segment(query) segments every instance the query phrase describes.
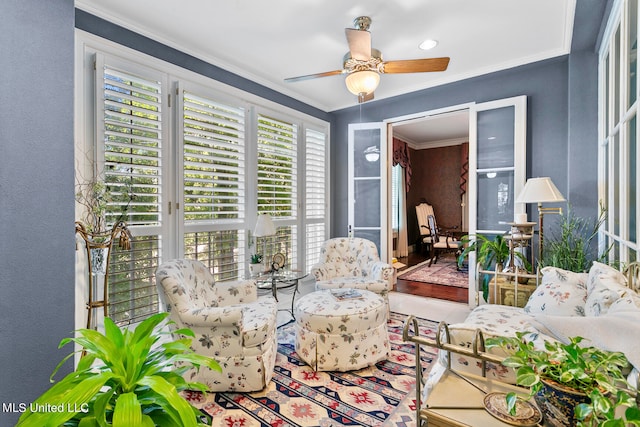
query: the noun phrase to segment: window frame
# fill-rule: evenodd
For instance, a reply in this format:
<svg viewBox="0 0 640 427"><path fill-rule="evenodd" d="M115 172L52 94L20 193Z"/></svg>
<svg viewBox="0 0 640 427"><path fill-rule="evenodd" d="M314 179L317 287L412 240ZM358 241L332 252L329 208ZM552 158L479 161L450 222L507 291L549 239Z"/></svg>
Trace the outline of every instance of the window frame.
<svg viewBox="0 0 640 427"><path fill-rule="evenodd" d="M183 216L175 214L175 208L182 204L183 194L180 187L174 184L175 178L182 179L180 163L182 158L178 150L182 148L182 136L178 133L179 122L176 116L180 114L177 89L182 86L200 88L216 100L228 99L245 108L245 132L246 138L244 218L234 224L242 233L244 244L238 251L243 267L238 271L236 279L248 276L249 243L258 210L256 203L257 188L256 181L257 143L256 128L258 111L291 121L298 127L299 139L296 152L298 169L296 201L297 218L284 220L280 225L276 219L276 226L289 224L296 229L297 263L292 268L308 270L310 266L306 259L305 227L309 224L323 224L323 241L329 236L329 157L330 123L207 77L83 31L76 29L75 136L76 175L80 177L93 172L92 159L99 159L97 145L99 138L96 132L98 124L93 112L97 94L93 60L89 58L98 54L107 55L132 65L152 70L166 76L166 92L170 118L164 131L169 141L164 164L172 171L164 179L163 198L163 209L168 210L171 202L172 213L162 224L160 232L163 240L159 263L169 259L184 256L184 241L185 229ZM325 185L326 193L324 218L306 218L305 212L305 150L307 129L312 129L325 134ZM81 326L86 315L84 290L86 281L80 253L76 262L76 324ZM134 237L142 231L137 227L130 227ZM80 207L76 206L76 217L80 212ZM219 229L224 226L217 224L212 228Z"/></svg>
<svg viewBox="0 0 640 427"><path fill-rule="evenodd" d="M640 158L637 147L638 138L640 134L637 69L637 59L635 65L635 87L629 83L632 81L630 45L630 2L635 3L634 32L636 53L639 34L638 0L616 0L612 8L602 40L599 53L598 78L599 91L598 178L598 195L602 209L606 209L607 219L599 231L599 253L609 251L608 260L623 265L638 260L637 224L640 217L640 211L637 207L639 176L637 169ZM635 159L628 159L632 152L632 143L635 151ZM630 182L634 176L636 182Z"/></svg>

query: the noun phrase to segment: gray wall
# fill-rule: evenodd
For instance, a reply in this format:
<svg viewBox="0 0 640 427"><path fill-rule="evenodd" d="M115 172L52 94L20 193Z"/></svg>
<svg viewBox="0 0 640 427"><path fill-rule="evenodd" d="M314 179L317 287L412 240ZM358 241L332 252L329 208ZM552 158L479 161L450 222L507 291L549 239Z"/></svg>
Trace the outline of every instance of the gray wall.
<svg viewBox="0 0 640 427"><path fill-rule="evenodd" d="M74 328L74 265L75 255L74 232L73 120L74 0L21 0L2 2L0 7L3 23L0 62L3 75L0 81L0 259L0 376L0 404L29 403L49 387L49 377L56 365L72 348L56 349L61 338L70 336ZM19 414L0 411L0 426L13 426ZM69 366L60 373L70 372Z"/></svg>
<svg viewBox="0 0 640 427"><path fill-rule="evenodd" d="M595 50L596 41L600 33L606 0L587 0L577 4L574 32L575 41L571 54L561 57L417 92L399 97L376 101L334 112L335 122L332 131L331 161L332 173L331 189L332 199L332 236L345 236L348 228L347 201L347 144L348 123L381 121L385 119L471 102L481 102L522 95L528 96L527 151L527 177L549 176L569 201L575 214L586 217L595 217L597 213L597 58ZM537 221L537 210L531 204L528 208L531 220Z"/></svg>

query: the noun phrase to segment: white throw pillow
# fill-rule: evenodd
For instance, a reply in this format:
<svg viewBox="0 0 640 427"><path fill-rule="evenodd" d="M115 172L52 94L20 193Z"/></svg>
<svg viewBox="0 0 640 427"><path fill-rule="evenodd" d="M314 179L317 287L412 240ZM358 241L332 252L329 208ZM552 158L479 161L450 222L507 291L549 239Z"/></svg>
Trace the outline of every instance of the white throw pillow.
<svg viewBox="0 0 640 427"><path fill-rule="evenodd" d="M587 289L577 282L565 281L567 282L553 282L542 284L533 292L524 308L524 311L531 314L543 314L559 316L584 316L585 310L585 303L587 299Z"/></svg>
<svg viewBox="0 0 640 427"><path fill-rule="evenodd" d="M585 288L586 290L586 285L588 278L588 273L578 273L551 266L548 266L541 269L542 276L541 283L542 285L554 283L568 283Z"/></svg>
<svg viewBox="0 0 640 427"><path fill-rule="evenodd" d="M594 261L589 271L587 283L587 291L590 295L597 281L598 276L603 275L607 275L622 285L626 285L626 278L623 273L616 269L608 265L598 262Z"/></svg>
<svg viewBox="0 0 640 427"><path fill-rule="evenodd" d="M620 282L620 276L613 274L602 274L592 277L590 273L590 281L589 286L590 290L588 293L585 308L585 316L600 316L606 314L613 303L626 294L631 292L624 284L624 276L622 276L623 282Z"/></svg>

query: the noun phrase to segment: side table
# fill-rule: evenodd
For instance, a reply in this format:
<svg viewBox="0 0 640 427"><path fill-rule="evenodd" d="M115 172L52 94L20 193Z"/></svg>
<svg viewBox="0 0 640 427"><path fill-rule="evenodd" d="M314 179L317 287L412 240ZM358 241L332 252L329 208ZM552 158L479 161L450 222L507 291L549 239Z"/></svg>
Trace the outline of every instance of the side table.
<svg viewBox="0 0 640 427"><path fill-rule="evenodd" d="M425 403L419 412L421 421L426 421L428 427L484 427L507 426L511 425L498 419L486 411L484 407L484 398L488 393L497 392L507 393L513 391L526 396L527 390L519 387L486 378L465 373L464 375L456 373L455 371L447 370L431 391Z"/></svg>
<svg viewBox="0 0 640 427"><path fill-rule="evenodd" d="M305 278L308 274L299 271L283 270L262 273L252 279L256 280L258 290L269 290L274 298L278 301L278 291L292 289L291 309L285 310L289 312L295 320L294 309L295 296L299 291L298 286L301 279Z"/></svg>

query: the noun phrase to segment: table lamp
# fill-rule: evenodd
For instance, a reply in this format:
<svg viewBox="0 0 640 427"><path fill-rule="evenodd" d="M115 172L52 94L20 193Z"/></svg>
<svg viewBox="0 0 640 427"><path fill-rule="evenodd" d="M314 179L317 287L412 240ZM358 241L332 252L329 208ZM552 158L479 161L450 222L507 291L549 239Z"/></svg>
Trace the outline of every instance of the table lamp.
<svg viewBox="0 0 640 427"><path fill-rule="evenodd" d="M259 214L254 231L254 236L257 238L263 238L263 263L266 265L270 265L270 263L267 264L266 251L266 237L272 236L276 234L276 229L274 224L269 214Z"/></svg>
<svg viewBox="0 0 640 427"><path fill-rule="evenodd" d="M566 200L549 177L539 177L528 179L524 187L516 199L515 203L537 203L538 208L539 226L538 262L542 260L543 250L543 218L545 213L551 213L562 214L562 209L559 207L542 207L542 203L562 202Z"/></svg>

